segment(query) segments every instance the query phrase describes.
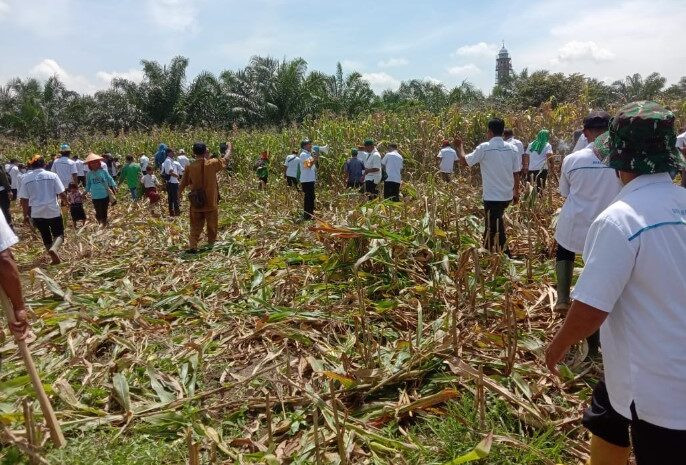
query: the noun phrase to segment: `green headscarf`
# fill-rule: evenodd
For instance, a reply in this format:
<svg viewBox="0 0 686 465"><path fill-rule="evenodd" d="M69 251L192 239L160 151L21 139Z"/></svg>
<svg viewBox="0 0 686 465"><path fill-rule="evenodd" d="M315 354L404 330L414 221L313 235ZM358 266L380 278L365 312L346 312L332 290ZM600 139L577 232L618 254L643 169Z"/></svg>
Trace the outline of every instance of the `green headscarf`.
<svg viewBox="0 0 686 465"><path fill-rule="evenodd" d="M535 142L534 140L531 145L531 150L541 154L546 145L549 141L550 134L547 129L543 129L538 132Z"/></svg>

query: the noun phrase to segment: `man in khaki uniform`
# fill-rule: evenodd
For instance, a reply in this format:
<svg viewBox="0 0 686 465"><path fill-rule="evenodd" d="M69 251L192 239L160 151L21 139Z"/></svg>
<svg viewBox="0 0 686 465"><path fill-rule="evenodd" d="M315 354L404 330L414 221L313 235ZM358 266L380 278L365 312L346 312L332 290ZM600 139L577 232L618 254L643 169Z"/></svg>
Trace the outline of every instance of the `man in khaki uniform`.
<svg viewBox="0 0 686 465"><path fill-rule="evenodd" d="M190 215L190 226L189 253L196 253L198 241L206 223L207 225L207 237L210 248L214 243L217 237L218 221L218 186L217 175L225 166L231 155L231 145L228 143L228 149L223 158L215 159L209 159L209 153L205 144L197 141L193 146L193 153L196 159L185 170L179 189L179 196L181 196L185 188L189 186L192 196L199 192L202 194L196 198L202 198L202 202L194 202L191 198L189 211Z"/></svg>

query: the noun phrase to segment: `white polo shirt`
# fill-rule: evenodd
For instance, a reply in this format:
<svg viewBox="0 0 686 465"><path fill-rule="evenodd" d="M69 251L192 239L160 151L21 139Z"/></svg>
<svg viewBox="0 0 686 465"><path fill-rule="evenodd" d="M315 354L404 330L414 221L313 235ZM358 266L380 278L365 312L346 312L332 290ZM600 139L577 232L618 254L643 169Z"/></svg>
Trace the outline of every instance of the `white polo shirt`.
<svg viewBox="0 0 686 465"><path fill-rule="evenodd" d="M10 189L18 189L21 174L17 165L9 164L9 168L6 170L8 175L10 179Z"/></svg>
<svg viewBox="0 0 686 465"><path fill-rule="evenodd" d="M514 145L518 152L518 155L520 159L520 172L522 168L522 156L523 156L525 152L525 148L523 143L519 140L513 137L512 137L504 141Z"/></svg>
<svg viewBox="0 0 686 465"><path fill-rule="evenodd" d="M295 178L297 175L299 159L297 155L293 154L290 154L285 158L284 165L286 168L286 176Z"/></svg>
<svg viewBox="0 0 686 465"><path fill-rule="evenodd" d="M439 171L443 173L454 173L454 164L457 159L457 152L453 148L448 146L441 149L436 157L441 159L439 166Z"/></svg>
<svg viewBox="0 0 686 465"><path fill-rule="evenodd" d="M55 159L50 170L54 173L58 175L61 181L64 186L68 186L73 180L72 175L77 175L77 169L76 164L72 160L65 156L60 157Z"/></svg>
<svg viewBox="0 0 686 465"><path fill-rule="evenodd" d="M527 146L526 154L529 154L529 171L536 171L545 170L548 168L547 163L547 158L548 154L552 153L552 147L548 142L545 146L540 153L532 150L532 143Z"/></svg>
<svg viewBox="0 0 686 465"><path fill-rule="evenodd" d="M18 243L18 238L9 226L7 222L3 212L0 210L0 253L8 249L12 246Z"/></svg>
<svg viewBox="0 0 686 465"><path fill-rule="evenodd" d="M380 153L375 148L368 156L364 164L365 169L371 169L378 168L378 171L366 174L365 177L365 181L372 181L376 184L380 183L382 178L382 174L381 170L382 166Z"/></svg>
<svg viewBox="0 0 686 465"><path fill-rule="evenodd" d="M664 428L686 430L686 277L686 190L673 184L668 173L639 176L622 188L614 203L599 215L590 228L584 250L585 267L572 294L573 298L610 314L601 327L601 342L606 382L612 407L626 418L631 418L630 405L634 401L638 418Z"/></svg>
<svg viewBox="0 0 686 465"><path fill-rule="evenodd" d="M23 177L20 189L17 196L21 199L28 199L32 218L42 218L49 219L61 216L61 211L56 197L65 190L63 184L57 174L47 171L42 168L39 168L29 172Z"/></svg>
<svg viewBox="0 0 686 465"><path fill-rule="evenodd" d="M579 151L580 150L586 147L589 143L586 137L583 133L581 133L572 151L573 152Z"/></svg>
<svg viewBox="0 0 686 465"><path fill-rule="evenodd" d="M563 160L559 182L559 192L566 199L558 218L555 234L556 241L564 248L575 253L582 253L589 228L597 216L612 202L619 192L622 186L614 170L601 162L593 151L592 143L585 148L569 155Z"/></svg>
<svg viewBox="0 0 686 465"><path fill-rule="evenodd" d="M305 167L306 161L312 159L313 157L309 151L302 150L299 156L300 170L300 183L311 182L316 182L316 165L313 164L311 167Z"/></svg>
<svg viewBox="0 0 686 465"><path fill-rule="evenodd" d="M182 154L177 157L177 161L181 167L182 169L182 173L185 171L186 167L190 164L190 160L189 159L185 154Z"/></svg>
<svg viewBox="0 0 686 465"><path fill-rule="evenodd" d="M176 161L169 157L167 157L164 162L162 166L162 173L169 175L174 172L177 176L171 176L167 182L171 184L179 184L183 173L183 169L179 162Z"/></svg>
<svg viewBox="0 0 686 465"><path fill-rule="evenodd" d="M677 136L676 143L676 147L680 149L686 149L686 132L683 133Z"/></svg>
<svg viewBox="0 0 686 465"><path fill-rule="evenodd" d="M483 201L511 201L513 197L514 183L514 173L520 171L521 162L516 149L512 144L507 143L500 137L494 137L489 141L481 144L471 153L465 156L467 164L471 167L479 163L482 179Z"/></svg>
<svg viewBox="0 0 686 465"><path fill-rule="evenodd" d="M382 161L382 165L386 171L387 177L386 181L390 182L401 183L401 173L403 169L403 157L395 150L390 152L389 152L383 157Z"/></svg>
<svg viewBox="0 0 686 465"><path fill-rule="evenodd" d="M77 159L71 161L75 162L74 163L76 167L77 173L77 177L84 177L85 175L85 168L83 160Z"/></svg>
<svg viewBox="0 0 686 465"><path fill-rule="evenodd" d="M361 161L363 165L366 163L368 156L369 158L369 153L363 150L358 150L358 152L357 159Z"/></svg>

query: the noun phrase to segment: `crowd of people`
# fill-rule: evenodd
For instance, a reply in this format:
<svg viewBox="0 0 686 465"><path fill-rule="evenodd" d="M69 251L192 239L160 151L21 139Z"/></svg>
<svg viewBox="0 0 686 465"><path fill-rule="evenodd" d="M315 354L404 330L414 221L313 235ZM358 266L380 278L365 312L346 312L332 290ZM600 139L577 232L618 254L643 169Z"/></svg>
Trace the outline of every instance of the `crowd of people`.
<svg viewBox="0 0 686 465"><path fill-rule="evenodd" d="M652 102L642 101L626 105L613 117L603 110L590 113L585 119L574 152L564 157L559 170L559 192L564 199L555 230L557 246L555 265L557 296L555 310L566 313L565 321L546 350L545 363L554 372L572 345L586 338L590 357L602 352L605 377L597 383L582 423L592 432L591 463L627 463L631 444L638 464L673 463L686 438L686 356L682 345L686 331L686 268L686 191L673 183L677 173L686 171L686 133L676 135L674 114ZM167 192L169 216L179 216L181 195L187 190L190 221L189 252L196 252L204 229L210 246L217 239L219 190L217 176L231 158L231 143L222 144L220 158L210 158L206 144L198 142L192 146L193 160L161 143L152 163L144 154L137 163L130 155L122 168L115 157L90 153L82 162L65 143L51 162L36 154L25 166L12 159L0 177L2 209L0 216L0 278L14 306L18 322L11 328L19 338L26 333L26 316L18 276L9 247L16 242L8 203L19 198L25 221L37 229L53 263L59 263L57 252L65 231L60 205L69 206L74 226L87 220L83 205L86 193L91 198L97 221L104 226L118 185L125 183L134 202L144 195L153 207L159 201L157 169ZM468 154L460 137L443 141L437 156L437 171L444 182L452 183L456 164L480 167L484 213L484 248L509 255L504 214L510 203L518 201L523 183L528 182L537 193L545 191L549 172L558 177L549 131L542 128L526 147L500 119L490 119L485 140ZM383 157L371 138L351 151L341 170L345 186L375 200L382 182L384 200L399 202L404 161L397 144L389 143ZM304 138L299 149L287 155L283 163L284 183L303 192L303 220L314 219L318 163L323 148ZM262 152L253 167L262 190L268 185L269 152ZM575 264L580 253L585 266L571 293Z"/></svg>

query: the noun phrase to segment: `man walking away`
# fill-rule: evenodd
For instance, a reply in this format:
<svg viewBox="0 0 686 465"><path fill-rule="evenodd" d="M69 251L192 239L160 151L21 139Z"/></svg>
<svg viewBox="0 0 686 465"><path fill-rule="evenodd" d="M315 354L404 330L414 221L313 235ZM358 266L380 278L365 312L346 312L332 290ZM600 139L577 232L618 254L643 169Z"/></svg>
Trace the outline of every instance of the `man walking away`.
<svg viewBox="0 0 686 465"><path fill-rule="evenodd" d="M584 135L589 144L584 148L565 157L562 164L559 187L560 194L566 199L558 218L555 234L557 245L556 260L557 294L556 310L566 312L569 308L570 302L569 298L576 254L582 253L587 234L592 222L615 198L621 189L621 185L613 170L602 163L593 150L593 143L598 136L607 131L611 115L600 111L591 114L584 119ZM599 333L595 332L588 340L589 356L597 356L599 345Z"/></svg>
<svg viewBox="0 0 686 465"><path fill-rule="evenodd" d="M399 202L400 200L399 193L400 195L401 174L403 169L403 158L398 151L398 145L393 143L389 145L389 151L382 160L382 164L388 176L384 182L384 199L389 199L394 202Z"/></svg>
<svg viewBox="0 0 686 465"><path fill-rule="evenodd" d="M454 165L457 160L457 153L451 146L449 140L442 140L442 147L437 156L439 160L439 172L442 179L446 182L450 183L454 170Z"/></svg>
<svg viewBox="0 0 686 465"><path fill-rule="evenodd" d="M218 159L209 159L209 153L205 144L197 141L193 146L192 150L195 160L187 167L179 188L179 195L181 195L187 186L190 190L189 197L190 232L188 253L196 253L199 239L206 224L207 230L207 238L209 246L213 245L216 240L218 229L218 186L217 175L225 166L231 155L230 145L223 157Z"/></svg>
<svg viewBox="0 0 686 465"><path fill-rule="evenodd" d="M520 165L523 166L523 157L525 152L525 148L523 143L518 139L514 137L514 133L513 129L509 128L505 128L503 135L504 141L514 145L518 152L518 156L520 157ZM520 180L524 174L520 171Z"/></svg>
<svg viewBox="0 0 686 465"><path fill-rule="evenodd" d="M139 163L141 170L142 173L146 173L150 162L149 158L145 153L141 153L139 160Z"/></svg>
<svg viewBox="0 0 686 465"><path fill-rule="evenodd" d="M186 167L190 164L190 161L188 157L187 157L184 149L180 149L178 152L178 156L176 161L178 162L182 169L181 170L181 175L183 175L183 171L184 173Z"/></svg>
<svg viewBox="0 0 686 465"><path fill-rule="evenodd" d="M600 329L605 380L598 383L593 392L590 406L583 415L583 423L593 434L591 442L591 463L627 463L631 444L637 465L682 464L686 445L686 357L684 353L686 285L686 190L674 185L669 173L686 168L686 162L675 146L674 114L653 102L640 101L625 105L611 121L609 131L596 138L594 146L602 161L617 172L623 186L615 201L596 218L589 230L583 253L585 266L572 294L574 299L564 323L546 350L546 364L553 374L571 345Z"/></svg>
<svg viewBox="0 0 686 465"><path fill-rule="evenodd" d="M61 144L59 155L54 161L50 170L57 175L64 186L68 186L69 184L78 182L78 173L76 165L73 160L70 159L71 153L70 146L67 144Z"/></svg>
<svg viewBox="0 0 686 465"><path fill-rule="evenodd" d="M304 195L303 220L310 220L314 219L315 195L316 171L318 156L311 153L312 147L312 143L308 138L300 142L301 152L299 156L300 172L300 181L302 190Z"/></svg>
<svg viewBox="0 0 686 465"><path fill-rule="evenodd" d="M376 198L378 194L378 185L382 179L382 171L381 156L376 148L373 140L369 139L364 141L365 151L368 155L364 165L365 169L364 171L365 189L369 200Z"/></svg>
<svg viewBox="0 0 686 465"><path fill-rule="evenodd" d="M299 163L298 152L294 149L291 154L287 155L284 162L284 175L288 186L298 188L298 165Z"/></svg>
<svg viewBox="0 0 686 465"><path fill-rule="evenodd" d="M345 177L344 181L348 189L355 188L359 189L362 185L364 166L362 162L358 158L358 149L353 148L351 151L351 156L345 163L343 169Z"/></svg>
<svg viewBox="0 0 686 465"><path fill-rule="evenodd" d="M17 197L19 182L21 175L17 158L11 158L7 168L7 174L10 180L10 184L11 200L16 202Z"/></svg>
<svg viewBox="0 0 686 465"><path fill-rule="evenodd" d="M138 193L141 174L141 169L139 164L134 162L134 157L131 155L126 155L126 163L121 172L120 177L120 182L124 182L126 183L130 193L132 201L136 202L139 197Z"/></svg>
<svg viewBox="0 0 686 465"><path fill-rule="evenodd" d="M53 264L60 264L60 259L56 251L61 244L64 233L64 226L60 206L58 202L58 196L65 205L67 201L64 187L59 177L55 173L45 170L45 160L39 155L35 155L30 162L32 170L25 175L18 193L23 211L25 224L31 223L39 230L43 243L51 258Z"/></svg>
<svg viewBox="0 0 686 465"><path fill-rule="evenodd" d="M545 187L548 174L548 168L553 156L552 146L548 143L550 135L548 129L541 129L535 140L529 144L523 159L523 165L521 171L526 172L528 181L536 186L537 192L540 195Z"/></svg>
<svg viewBox="0 0 686 465"><path fill-rule="evenodd" d="M76 168L77 174L77 183L85 187L86 179L85 165L83 161L79 157L79 156L75 154L72 156L72 160Z"/></svg>
<svg viewBox="0 0 686 465"><path fill-rule="evenodd" d="M471 167L479 163L482 179L482 194L485 216L484 247L491 251L502 251L509 255L509 251L506 245L506 236L503 216L505 210L513 199L517 202L519 195L519 184L520 158L514 146L505 142L502 137L505 125L503 119L493 118L488 123L487 136L489 140L477 146L472 153L465 155L463 141L457 138L456 143L461 161ZM496 234L498 238L496 243Z"/></svg>
<svg viewBox="0 0 686 465"><path fill-rule="evenodd" d="M166 189L168 196L168 203L169 215L172 217L179 216L180 212L179 192L179 188L181 168L180 164L173 158L174 154L173 150L168 148L166 152L167 157L162 166L162 176L166 183Z"/></svg>

